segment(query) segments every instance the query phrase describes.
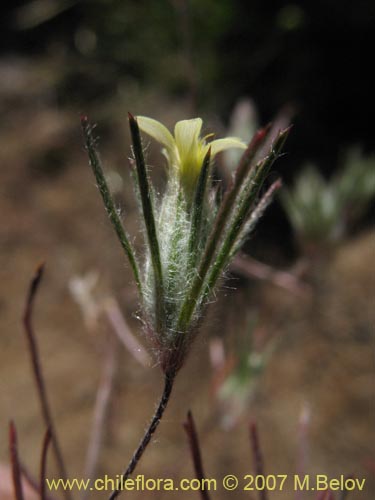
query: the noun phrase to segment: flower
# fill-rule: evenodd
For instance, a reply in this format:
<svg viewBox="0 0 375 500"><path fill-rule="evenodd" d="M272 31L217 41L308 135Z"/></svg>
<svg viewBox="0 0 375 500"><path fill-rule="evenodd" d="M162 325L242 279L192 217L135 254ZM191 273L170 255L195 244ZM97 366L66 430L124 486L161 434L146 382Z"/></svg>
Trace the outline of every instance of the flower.
<svg viewBox="0 0 375 500"><path fill-rule="evenodd" d="M222 151L232 148L246 149L246 144L239 139L234 137L230 137L208 141L213 135L200 137L203 122L201 118L178 121L174 127L174 137L163 124L154 119L142 116L137 116L137 121L140 129L142 130L164 146L163 153L166 157L171 171L177 174L180 184L189 196L193 192L207 152L211 147L211 160Z"/></svg>
<svg viewBox="0 0 375 500"><path fill-rule="evenodd" d="M129 259L140 294L143 320L147 332L154 345L161 366L168 379L173 379L180 368L197 333L206 308L213 296L226 269L271 200L275 191L281 186L280 181L275 181L262 197L258 199L260 189L273 163L278 156L290 129L280 131L264 157L259 156L271 128L265 128L257 132L247 147L237 138L228 138L213 140L208 136L201 138L202 120L198 118L176 122L174 137L164 125L152 119L143 117L135 118L129 113L129 122L133 145L134 163L134 179L143 221L145 250L142 267L138 256L126 233L107 184L101 164L91 126L86 118L82 117L82 125L90 162L107 211L124 251ZM164 192L156 192L151 185L144 157L140 129L161 143L169 165L167 183ZM245 149L230 186L222 197L217 196L217 191L209 162L217 153L232 147Z"/></svg>

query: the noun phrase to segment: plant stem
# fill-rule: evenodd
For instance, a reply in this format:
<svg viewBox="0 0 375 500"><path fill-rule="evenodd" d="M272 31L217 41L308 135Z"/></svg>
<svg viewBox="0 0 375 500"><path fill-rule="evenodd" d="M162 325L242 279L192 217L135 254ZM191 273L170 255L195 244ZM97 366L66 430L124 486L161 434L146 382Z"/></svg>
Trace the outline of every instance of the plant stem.
<svg viewBox="0 0 375 500"><path fill-rule="evenodd" d="M18 454L17 431L12 420L9 425L9 448L11 464L14 489L15 500L24 500L23 490L22 485L22 481L20 465Z"/></svg>
<svg viewBox="0 0 375 500"><path fill-rule="evenodd" d="M270 282L274 285L283 289L297 296L308 297L311 295L311 291L310 286L305 283L300 279L295 271L291 270L280 270L257 260L245 254L238 254L230 265L230 269L251 280L256 279Z"/></svg>
<svg viewBox="0 0 375 500"><path fill-rule="evenodd" d="M260 447L258 431L256 422L252 421L250 424L249 429L250 438L254 461L255 474L264 477L264 468L263 457L262 452ZM259 500L267 500L268 498L267 491L268 490L264 489L259 491Z"/></svg>
<svg viewBox="0 0 375 500"><path fill-rule="evenodd" d="M109 297L104 300L102 305L105 316L114 333L122 344L135 359L139 363L144 367L150 366L151 362L150 356L142 344L138 340L128 324L115 297Z"/></svg>
<svg viewBox="0 0 375 500"><path fill-rule="evenodd" d="M48 400L44 377L42 371L37 343L32 325L32 315L35 296L37 291L43 274L44 266L40 265L37 269L34 277L31 282L25 308L23 319L24 327L28 343L28 346L31 359L34 377L40 402L42 413L46 427L50 430L52 446L58 466L61 479L67 480L67 475L66 468L60 446L57 436L53 419ZM73 498L68 490L64 490L64 495L67 500Z"/></svg>
<svg viewBox="0 0 375 500"><path fill-rule="evenodd" d="M100 380L96 395L96 399L94 409L92 426L88 448L86 453L85 468L85 472L84 477L90 479L94 479L97 469L104 434L111 402L114 386L117 364L118 338L112 335L108 335L105 356L103 363L102 371ZM82 499L88 498L89 491L83 491Z"/></svg>
<svg viewBox="0 0 375 500"><path fill-rule="evenodd" d="M47 454L49 446L51 439L51 433L49 427L46 432L44 437L41 456L40 471L40 500L47 500L46 489L46 480L47 458Z"/></svg>
<svg viewBox="0 0 375 500"><path fill-rule="evenodd" d="M20 466L20 468L22 476L22 477L25 481L36 494L40 497L41 492L40 483L40 477L38 477L38 481L35 477L33 477L29 471L21 461ZM52 496L49 492L49 495L45 494L45 499L48 500L59 500Z"/></svg>
<svg viewBox="0 0 375 500"><path fill-rule="evenodd" d="M189 441L190 448L193 461L196 478L200 481L201 485L200 494L202 500L210 500L210 496L207 490L204 489L203 482L205 478L203 467L201 452L198 436L193 416L189 409L187 416L187 420L183 425L188 437Z"/></svg>
<svg viewBox="0 0 375 500"><path fill-rule="evenodd" d="M165 382L163 392L159 403L151 422L137 448L134 453L132 458L129 463L127 468L122 475L121 482L121 486L123 486L125 482L134 471L148 445L161 420L168 403L173 388L176 372L175 372L165 375ZM114 490L108 500L114 500L121 492L122 488L121 487Z"/></svg>

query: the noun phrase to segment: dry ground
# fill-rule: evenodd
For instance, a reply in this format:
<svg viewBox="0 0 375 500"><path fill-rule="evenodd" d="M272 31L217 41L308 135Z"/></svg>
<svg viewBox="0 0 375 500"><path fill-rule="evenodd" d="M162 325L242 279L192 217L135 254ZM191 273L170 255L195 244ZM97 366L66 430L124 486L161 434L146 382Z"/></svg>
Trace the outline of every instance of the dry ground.
<svg viewBox="0 0 375 500"><path fill-rule="evenodd" d="M139 471L150 477L192 477L193 473L182 423L189 408L193 410L200 433L207 476L217 478L229 473L241 476L253 470L247 427L250 417L257 417L268 473L295 473L300 459L299 417L304 407L310 412L310 422L305 441L306 472L332 475L351 474L367 478L366 492L350 494L350 500L374 498L375 439L374 432L374 234L365 233L342 246L313 272L314 292L311 299L303 299L267 284L240 282L237 290L224 292L212 307L205 327L177 381L175 392L162 424L139 467ZM21 324L21 316L28 283L39 261L46 261L47 271L37 300L35 323L49 394L71 476L81 477L102 359L105 331L94 336L85 330L79 309L69 294L68 283L72 276L95 270L100 273L100 288L115 294L136 332L140 334L139 324L132 315L138 307L130 273L104 213L82 146L77 113L61 110L54 103L37 77L22 65L14 66L21 74L12 80L7 64L2 67L0 146L1 177L0 188L1 251L0 304L0 462L7 465L7 424L12 417L18 426L21 457L33 473L37 473L43 428ZM230 340L245 328L247 310L258 311L258 323L275 338L274 352L245 412L233 429L222 430L218 416L218 405L212 394L212 371L208 359L208 338L218 334ZM138 441L161 390L162 380L158 366L143 368L121 347L113 402L100 463L100 473L116 474L122 470ZM121 138L122 131L103 141L103 155L110 164L123 165L125 207L131 232L137 234L134 206L126 170L128 143ZM153 493L132 493L128 498L175 498L172 494ZM239 491L230 493L220 490L212 498L249 498ZM290 489L270 496L274 500L295 498ZM198 498L198 494L189 493L177 498ZM4 474L0 475L3 492L6 488ZM19 87L5 84L8 80L18 82ZM303 498L316 498L311 492Z"/></svg>

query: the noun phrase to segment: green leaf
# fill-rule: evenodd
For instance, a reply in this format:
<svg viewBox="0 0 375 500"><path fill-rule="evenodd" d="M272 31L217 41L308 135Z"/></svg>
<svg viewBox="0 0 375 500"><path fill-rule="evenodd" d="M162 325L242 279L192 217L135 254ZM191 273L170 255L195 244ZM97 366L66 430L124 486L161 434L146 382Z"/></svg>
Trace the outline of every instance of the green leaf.
<svg viewBox="0 0 375 500"><path fill-rule="evenodd" d="M143 300L143 293L138 264L134 250L130 242L119 216L105 178L99 155L97 151L95 139L93 135L93 129L86 116L81 116L81 123L86 147L89 157L89 162L95 176L98 188L102 197L105 207L121 245L129 260L134 276L141 297Z"/></svg>
<svg viewBox="0 0 375 500"><path fill-rule="evenodd" d="M157 235L148 177L144 159L140 134L138 125L136 120L129 112L129 122L133 144L134 154L136 163L137 177L142 206L144 219L150 252L153 267L155 284L156 323L160 334L164 324L164 293L163 276L160 255L159 244Z"/></svg>

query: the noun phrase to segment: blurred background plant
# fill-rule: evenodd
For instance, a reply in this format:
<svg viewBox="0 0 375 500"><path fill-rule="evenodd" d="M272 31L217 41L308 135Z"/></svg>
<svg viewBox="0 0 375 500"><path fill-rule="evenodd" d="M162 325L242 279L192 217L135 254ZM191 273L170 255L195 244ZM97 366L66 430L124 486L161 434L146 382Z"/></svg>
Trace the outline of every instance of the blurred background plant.
<svg viewBox="0 0 375 500"><path fill-rule="evenodd" d="M257 322L256 317L249 315L244 328L238 332L229 348L224 339L219 337L213 337L210 341L210 359L213 371L212 382L214 394L220 417L220 424L225 431L233 428L244 415L254 399L260 376L266 368L269 359L275 345L275 340Z"/></svg>
<svg viewBox="0 0 375 500"><path fill-rule="evenodd" d="M299 242L305 253L315 252L336 244L346 236L351 230L355 229L355 225L375 198L375 156L364 156L360 149L356 148L347 152L341 169L328 180L320 173L316 166L312 165L304 167L298 175L292 188L284 189L280 197L284 208L290 220Z"/></svg>

